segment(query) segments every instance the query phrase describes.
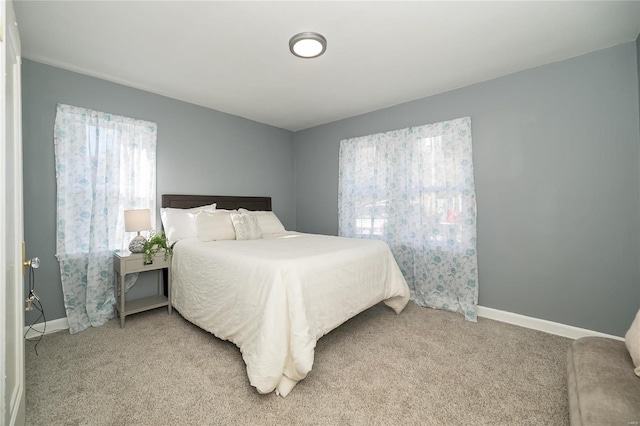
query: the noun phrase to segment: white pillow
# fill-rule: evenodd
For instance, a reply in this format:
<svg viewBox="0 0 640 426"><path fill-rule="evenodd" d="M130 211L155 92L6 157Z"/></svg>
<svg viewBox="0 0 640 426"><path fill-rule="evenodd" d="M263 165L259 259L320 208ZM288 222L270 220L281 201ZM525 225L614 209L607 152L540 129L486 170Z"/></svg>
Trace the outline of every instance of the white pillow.
<svg viewBox="0 0 640 426"><path fill-rule="evenodd" d="M636 375L640 377L640 310L639 310L630 328L627 332L625 336L625 343L628 350L631 356L633 363L635 367L634 371Z"/></svg>
<svg viewBox="0 0 640 426"><path fill-rule="evenodd" d="M236 233L230 217L230 211L224 210L215 210L211 211L202 211L196 214L196 222L197 236L201 241L236 240Z"/></svg>
<svg viewBox="0 0 640 426"><path fill-rule="evenodd" d="M195 214L200 211L213 211L216 207L216 203L213 204L189 209L167 208L161 208L161 218L165 234L169 242L174 242L188 238L195 238L197 235L195 219Z"/></svg>
<svg viewBox="0 0 640 426"><path fill-rule="evenodd" d="M236 240L247 240L260 239L262 235L262 232L255 215L244 213L231 213L230 215L236 235Z"/></svg>
<svg viewBox="0 0 640 426"><path fill-rule="evenodd" d="M240 213L250 214L254 215L257 219L261 230L263 235L267 235L281 232L286 230L284 226L275 214L271 211L251 211L244 209L239 209Z"/></svg>

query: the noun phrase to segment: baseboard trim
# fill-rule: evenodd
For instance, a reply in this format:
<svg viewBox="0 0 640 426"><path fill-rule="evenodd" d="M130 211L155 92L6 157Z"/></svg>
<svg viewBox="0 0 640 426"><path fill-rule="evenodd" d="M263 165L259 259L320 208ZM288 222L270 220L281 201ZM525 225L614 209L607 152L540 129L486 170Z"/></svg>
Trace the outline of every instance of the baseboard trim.
<svg viewBox="0 0 640 426"><path fill-rule="evenodd" d="M582 337L593 336L604 337L624 341L623 337L603 333L591 330L580 328L559 323L518 314L486 307L478 306L478 316L523 327L537 330L556 335L573 339L577 339Z"/></svg>
<svg viewBox="0 0 640 426"><path fill-rule="evenodd" d="M623 337L608 334L541 319L487 307L478 306L478 316L484 318L495 320L556 335L573 339L590 336L594 336L610 338L615 340L624 341ZM63 330L68 330L69 326L68 319L65 317L54 320L48 321L46 327L45 334L48 334ZM41 335L43 328L43 323L38 323L33 326L31 330L26 325L24 331L27 339L37 337Z"/></svg>
<svg viewBox="0 0 640 426"><path fill-rule="evenodd" d="M29 325L24 327L25 338L28 339L36 338L42 335L42 331L44 330L44 334L48 334L63 330L69 330L69 324L68 319L65 317L46 322L46 330L44 326L45 323L38 323L34 325L30 329Z"/></svg>

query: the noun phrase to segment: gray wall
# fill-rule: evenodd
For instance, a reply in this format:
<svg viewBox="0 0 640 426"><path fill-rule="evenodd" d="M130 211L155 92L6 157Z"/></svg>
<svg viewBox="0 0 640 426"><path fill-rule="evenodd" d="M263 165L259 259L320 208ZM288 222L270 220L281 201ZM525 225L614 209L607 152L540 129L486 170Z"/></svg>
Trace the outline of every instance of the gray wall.
<svg viewBox="0 0 640 426"><path fill-rule="evenodd" d="M472 119L478 223L479 305L622 336L639 308L638 291L640 280L640 200L638 63L635 44L631 42L571 59L506 76L498 79L294 133L297 221L298 231L333 234L337 232L338 143L341 139L468 116Z"/></svg>
<svg viewBox="0 0 640 426"><path fill-rule="evenodd" d="M42 262L37 274L37 291L43 303L47 320L65 317L59 270L59 265L54 257L56 248L56 190L54 166L53 128L57 103L64 103L152 121L158 123L157 156L157 185L158 207L162 193L182 193L224 195L248 195L271 196L274 210L288 229L296 229L294 190L292 133L287 131L234 116L31 61L24 60L22 73L23 95L24 202L25 220L25 238L28 257L39 256ZM26 318L27 324L36 319L32 312L28 312Z"/></svg>
<svg viewBox="0 0 640 426"><path fill-rule="evenodd" d="M163 193L193 193L273 196L274 209L288 229L331 234L337 233L337 188L338 148L340 139L467 116L472 118L478 217L480 305L623 336L640 304L640 151L639 40L498 79L292 134L288 131L30 61L23 62L23 111L25 234L28 257L41 257L37 286L49 320L65 317L58 264L55 258L55 179L52 135L56 104L60 102L158 122L157 170L158 197ZM28 312L27 322L36 319Z"/></svg>

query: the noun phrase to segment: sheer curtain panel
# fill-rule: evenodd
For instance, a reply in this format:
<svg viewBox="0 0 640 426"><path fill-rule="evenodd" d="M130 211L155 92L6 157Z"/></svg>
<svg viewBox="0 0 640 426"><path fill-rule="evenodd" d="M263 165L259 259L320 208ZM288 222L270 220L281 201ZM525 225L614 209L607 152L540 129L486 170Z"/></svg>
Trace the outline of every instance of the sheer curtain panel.
<svg viewBox="0 0 640 426"><path fill-rule="evenodd" d="M67 105L58 104L54 133L57 192L57 256L60 267L65 306L71 333L76 333L89 327L102 325L113 316L114 299L112 258L115 250L126 250L133 233L125 234L123 213L125 209L150 209L152 225L155 221L156 167L156 141L157 127L155 123Z"/></svg>
<svg viewBox="0 0 640 426"><path fill-rule="evenodd" d="M462 313L468 320L477 321L478 278L476 244L476 205L474 185L472 153L471 120L467 117L449 121L345 140L340 142L339 173L339 234L348 237L382 239L388 243L412 291L412 300L421 305Z"/></svg>

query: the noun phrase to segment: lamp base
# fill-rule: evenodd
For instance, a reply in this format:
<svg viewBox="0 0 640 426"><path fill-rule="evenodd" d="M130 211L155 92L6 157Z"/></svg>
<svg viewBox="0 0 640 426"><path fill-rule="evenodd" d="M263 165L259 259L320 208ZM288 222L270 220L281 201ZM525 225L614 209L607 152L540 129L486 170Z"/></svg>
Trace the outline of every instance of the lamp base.
<svg viewBox="0 0 640 426"><path fill-rule="evenodd" d="M131 241L129 247L129 251L132 253L140 253L144 252L144 245L147 240L146 239L146 238L140 235L136 235Z"/></svg>

